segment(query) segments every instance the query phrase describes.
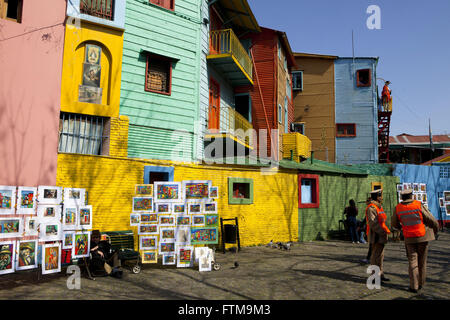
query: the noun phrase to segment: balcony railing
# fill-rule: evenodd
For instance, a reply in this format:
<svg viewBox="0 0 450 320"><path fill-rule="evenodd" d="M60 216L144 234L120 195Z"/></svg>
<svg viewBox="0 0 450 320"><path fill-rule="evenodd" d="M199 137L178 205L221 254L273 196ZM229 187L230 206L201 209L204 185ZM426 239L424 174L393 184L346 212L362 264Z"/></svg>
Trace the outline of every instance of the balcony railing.
<svg viewBox="0 0 450 320"><path fill-rule="evenodd" d="M86 14L97 17L109 20L113 20L113 14L114 0L80 0L80 13Z"/></svg>
<svg viewBox="0 0 450 320"><path fill-rule="evenodd" d="M223 111L221 117L224 121L221 125L220 131L232 134L234 136L240 140L244 142L251 147L253 146L253 132L246 130L253 129L253 125L243 116L238 112L230 107L220 109Z"/></svg>
<svg viewBox="0 0 450 320"><path fill-rule="evenodd" d="M311 151L312 143L310 139L306 136L296 132L292 133L283 134L283 159L290 159L299 162L301 158L311 158Z"/></svg>
<svg viewBox="0 0 450 320"><path fill-rule="evenodd" d="M252 80L252 61L247 52L242 45L240 41L232 30L233 29L227 29L225 30L219 30L211 31L210 36L210 55L231 54L237 61L250 78Z"/></svg>

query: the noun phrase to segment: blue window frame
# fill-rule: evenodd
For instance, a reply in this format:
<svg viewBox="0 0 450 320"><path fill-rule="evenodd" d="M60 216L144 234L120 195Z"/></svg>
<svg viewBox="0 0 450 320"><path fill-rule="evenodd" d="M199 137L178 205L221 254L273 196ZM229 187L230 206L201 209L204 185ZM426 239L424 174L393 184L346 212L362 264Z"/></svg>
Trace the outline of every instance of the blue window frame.
<svg viewBox="0 0 450 320"><path fill-rule="evenodd" d="M174 167L170 167L150 166L145 166L144 169L144 184L151 184L155 181L174 181Z"/></svg>

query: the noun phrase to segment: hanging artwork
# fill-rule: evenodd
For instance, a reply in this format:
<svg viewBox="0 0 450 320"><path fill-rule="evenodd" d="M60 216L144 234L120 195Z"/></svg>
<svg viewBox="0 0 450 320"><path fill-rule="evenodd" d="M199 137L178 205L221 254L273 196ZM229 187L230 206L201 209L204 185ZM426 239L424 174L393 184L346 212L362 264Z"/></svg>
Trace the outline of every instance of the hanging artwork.
<svg viewBox="0 0 450 320"><path fill-rule="evenodd" d="M147 223L157 223L158 221L158 214L148 213L141 213L140 216L140 222Z"/></svg>
<svg viewBox="0 0 450 320"><path fill-rule="evenodd" d="M76 206L71 207L65 206L64 205L63 216L63 229L66 230L76 230L78 227L78 210Z"/></svg>
<svg viewBox="0 0 450 320"><path fill-rule="evenodd" d="M134 213L130 214L130 226L138 226L140 222L140 214L132 214Z"/></svg>
<svg viewBox="0 0 450 320"><path fill-rule="evenodd" d="M152 250L150 251L142 251L141 254L141 260L143 264L148 264L157 263L158 261L158 257L157 252L156 250Z"/></svg>
<svg viewBox="0 0 450 320"><path fill-rule="evenodd" d="M172 252L173 253L167 253L162 255L162 264L165 265L175 265L176 263L176 254Z"/></svg>
<svg viewBox="0 0 450 320"><path fill-rule="evenodd" d="M397 184L397 191L400 192L403 190L403 185L401 184Z"/></svg>
<svg viewBox="0 0 450 320"><path fill-rule="evenodd" d="M190 227L177 227L175 232L175 240L177 244L185 245L189 245L190 243Z"/></svg>
<svg viewBox="0 0 450 320"><path fill-rule="evenodd" d="M195 250L195 261L198 262L200 272L207 272L212 270L212 266L213 256L212 249L211 249L207 247L196 247Z"/></svg>
<svg viewBox="0 0 450 320"><path fill-rule="evenodd" d="M218 191L219 187L215 186L209 188L209 198L212 199L218 199Z"/></svg>
<svg viewBox="0 0 450 320"><path fill-rule="evenodd" d="M439 203L441 208L444 208L445 207L444 202L444 198L439 198Z"/></svg>
<svg viewBox="0 0 450 320"><path fill-rule="evenodd" d="M80 205L85 205L85 195L86 191L85 189L77 188L64 188L64 205L71 205L71 206L75 205L82 206Z"/></svg>
<svg viewBox="0 0 450 320"><path fill-rule="evenodd" d="M140 236L140 239L139 250L157 250L158 246L158 244L157 237L155 236L150 237L146 236Z"/></svg>
<svg viewBox="0 0 450 320"><path fill-rule="evenodd" d="M6 241L4 242L0 242L0 275L2 274L13 273L15 270L15 259L16 261L15 254L16 253L15 246L15 242L11 241Z"/></svg>
<svg viewBox="0 0 450 320"><path fill-rule="evenodd" d="M219 215L217 214L205 214L205 227L218 227L219 225Z"/></svg>
<svg viewBox="0 0 450 320"><path fill-rule="evenodd" d="M156 212L158 213L162 213L169 214L171 213L171 204L163 203L165 204L159 203L155 203L156 208Z"/></svg>
<svg viewBox="0 0 450 320"><path fill-rule="evenodd" d="M74 235L73 253L72 254L73 258L80 258L89 257L90 251L90 241L91 233L89 232L76 232Z"/></svg>
<svg viewBox="0 0 450 320"><path fill-rule="evenodd" d="M63 195L62 192L62 187L50 186L39 186L38 189L38 200L39 204L61 204Z"/></svg>
<svg viewBox="0 0 450 320"><path fill-rule="evenodd" d="M78 101L81 102L85 103L102 104L102 88L93 87L91 86L79 85L79 96Z"/></svg>
<svg viewBox="0 0 450 320"><path fill-rule="evenodd" d="M24 270L37 268L38 261L37 260L37 255L38 240L24 240L17 242L17 252L18 252L16 264L16 270L21 271L19 270Z"/></svg>
<svg viewBox="0 0 450 320"><path fill-rule="evenodd" d="M154 194L155 202L163 202L167 203L180 202L182 199L181 182L154 182Z"/></svg>
<svg viewBox="0 0 450 320"><path fill-rule="evenodd" d="M446 202L450 202L450 191L444 191L444 201Z"/></svg>
<svg viewBox="0 0 450 320"><path fill-rule="evenodd" d="M191 232L191 245L206 244L218 244L218 228L206 227L191 227L190 234Z"/></svg>
<svg viewBox="0 0 450 320"><path fill-rule="evenodd" d="M165 241L159 243L159 250L160 254L170 253L175 252L175 242L173 241Z"/></svg>
<svg viewBox="0 0 450 320"><path fill-rule="evenodd" d="M44 221L48 219L60 219L61 217L61 205L56 205L38 204L37 207L37 215L41 220L42 221ZM43 220L40 218L46 218Z"/></svg>
<svg viewBox="0 0 450 320"><path fill-rule="evenodd" d="M201 226L201 227L205 226L205 216L201 214L202 215L193 215L192 218L192 226Z"/></svg>
<svg viewBox="0 0 450 320"><path fill-rule="evenodd" d="M75 232L65 232L63 233L62 244L62 249L72 249L74 245L74 240Z"/></svg>
<svg viewBox="0 0 450 320"><path fill-rule="evenodd" d="M16 213L19 214L27 214L32 215L36 214L36 202L37 188L31 187L18 187L17 196L17 208Z"/></svg>
<svg viewBox="0 0 450 320"><path fill-rule="evenodd" d="M38 234L38 228L39 224L38 219L37 217L25 217L24 223L25 235L26 236L37 236Z"/></svg>
<svg viewBox="0 0 450 320"><path fill-rule="evenodd" d="M186 212L186 205L184 204L173 204L173 213L176 214L185 214Z"/></svg>
<svg viewBox="0 0 450 320"><path fill-rule="evenodd" d="M153 212L153 198L151 197L133 197L133 206L132 211L135 212Z"/></svg>
<svg viewBox="0 0 450 320"><path fill-rule="evenodd" d="M83 206L79 207L79 216L78 214L79 219L78 223L80 228L85 230L92 229L92 205L86 205L88 206Z"/></svg>
<svg viewBox="0 0 450 320"><path fill-rule="evenodd" d="M83 76L82 85L84 86L88 86L96 88L100 88L101 72L101 67L102 66L88 63L83 63Z"/></svg>
<svg viewBox="0 0 450 320"><path fill-rule="evenodd" d="M208 202L204 204L204 212L207 213L217 213L217 203L215 202Z"/></svg>
<svg viewBox="0 0 450 320"><path fill-rule="evenodd" d="M57 273L61 271L61 246L60 242L55 244L44 244L42 247L42 274Z"/></svg>
<svg viewBox="0 0 450 320"><path fill-rule="evenodd" d="M176 217L171 215L159 215L159 222L160 226L175 226Z"/></svg>
<svg viewBox="0 0 450 320"><path fill-rule="evenodd" d="M0 214L14 214L15 212L16 196L16 187L14 186L0 186Z"/></svg>
<svg viewBox="0 0 450 320"><path fill-rule="evenodd" d="M58 241L62 239L62 237L61 224L59 220L53 219L55 220L50 220L40 224L40 233L39 237L40 241Z"/></svg>
<svg viewBox="0 0 450 320"><path fill-rule="evenodd" d="M427 201L427 195L428 194L424 193L422 195L422 202L426 203Z"/></svg>
<svg viewBox="0 0 450 320"><path fill-rule="evenodd" d="M177 222L176 220L176 225L179 226L190 226L191 224L191 216L183 215L179 215L181 216L176 216Z"/></svg>
<svg viewBox="0 0 450 320"><path fill-rule="evenodd" d="M426 192L427 191L426 184L421 183L420 186L420 191L422 192Z"/></svg>
<svg viewBox="0 0 450 320"><path fill-rule="evenodd" d="M207 200L209 197L209 189L211 186L212 182L209 180L193 180L191 181L183 181L184 199L188 201L189 200Z"/></svg>
<svg viewBox="0 0 450 320"><path fill-rule="evenodd" d="M201 213L202 206L201 203L188 203L188 213L191 214Z"/></svg>
<svg viewBox="0 0 450 320"><path fill-rule="evenodd" d="M161 227L160 230L160 238L159 238L161 242L171 241L175 241L175 228L169 228Z"/></svg>
<svg viewBox="0 0 450 320"><path fill-rule="evenodd" d="M138 226L138 235L155 235L159 234L158 229L158 224L140 223Z"/></svg>
<svg viewBox="0 0 450 320"><path fill-rule="evenodd" d="M0 238L7 238L18 237L22 236L23 230L23 219L21 218L0 218Z"/></svg>
<svg viewBox="0 0 450 320"><path fill-rule="evenodd" d="M419 183L413 183L413 191L415 192L419 192L420 190L419 191L420 185Z"/></svg>
<svg viewBox="0 0 450 320"><path fill-rule="evenodd" d="M446 204L446 214L449 215L450 215L450 203L448 204Z"/></svg>
<svg viewBox="0 0 450 320"><path fill-rule="evenodd" d="M86 44L85 57L85 63L100 65L101 59L101 47L96 45L90 44Z"/></svg>
<svg viewBox="0 0 450 320"><path fill-rule="evenodd" d="M137 184L139 185L135 185L135 194L137 195L144 196L148 196L152 197L153 195L153 184Z"/></svg>
<svg viewBox="0 0 450 320"><path fill-rule="evenodd" d="M194 247L192 246L177 246L176 255L177 253L177 267L192 267L193 265Z"/></svg>

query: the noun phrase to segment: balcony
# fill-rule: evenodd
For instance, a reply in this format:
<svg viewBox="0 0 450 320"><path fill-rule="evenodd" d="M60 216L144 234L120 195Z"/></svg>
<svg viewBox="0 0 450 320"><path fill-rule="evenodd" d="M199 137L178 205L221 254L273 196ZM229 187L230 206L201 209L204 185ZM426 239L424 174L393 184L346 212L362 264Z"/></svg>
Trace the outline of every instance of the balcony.
<svg viewBox="0 0 450 320"><path fill-rule="evenodd" d="M305 159L311 157L311 150L312 144L310 139L306 136L296 132L292 133L283 134L283 159L290 159L300 163L301 158Z"/></svg>
<svg viewBox="0 0 450 320"><path fill-rule="evenodd" d="M89 15L108 20L113 20L113 14L114 0L80 0L80 13Z"/></svg>
<svg viewBox="0 0 450 320"><path fill-rule="evenodd" d="M216 67L228 80L233 86L249 85L253 85L252 70L252 61L244 47L242 45L240 41L231 29L227 29L225 30L216 30L210 32L210 53L207 57L208 61Z"/></svg>

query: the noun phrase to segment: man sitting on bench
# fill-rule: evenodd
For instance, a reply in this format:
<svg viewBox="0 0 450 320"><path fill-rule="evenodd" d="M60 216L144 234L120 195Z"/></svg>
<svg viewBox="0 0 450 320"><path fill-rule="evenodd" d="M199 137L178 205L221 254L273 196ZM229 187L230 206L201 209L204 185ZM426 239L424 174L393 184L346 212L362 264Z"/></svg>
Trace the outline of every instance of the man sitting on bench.
<svg viewBox="0 0 450 320"><path fill-rule="evenodd" d="M108 241L101 241L101 235L99 230L93 230L91 236L91 253L92 257L91 262L91 267L94 272L98 270L102 270L107 274L118 278L122 277L121 263L119 259L117 251L111 253L111 246Z"/></svg>

